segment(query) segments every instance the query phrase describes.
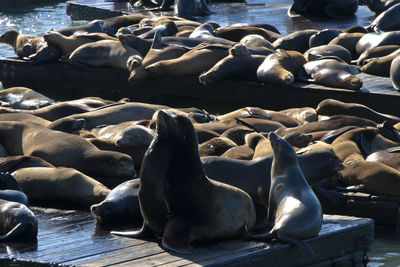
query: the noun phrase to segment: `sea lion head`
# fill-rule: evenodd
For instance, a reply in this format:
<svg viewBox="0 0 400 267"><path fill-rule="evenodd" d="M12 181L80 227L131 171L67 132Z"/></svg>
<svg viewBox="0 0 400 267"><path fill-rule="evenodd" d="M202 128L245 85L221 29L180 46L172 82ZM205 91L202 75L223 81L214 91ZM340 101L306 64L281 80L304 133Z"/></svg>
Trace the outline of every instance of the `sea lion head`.
<svg viewBox="0 0 400 267"><path fill-rule="evenodd" d="M291 145L285 140L281 138L276 134L273 132L268 133L268 138L271 143L274 153L274 160L275 164L278 163L278 167L280 170L279 165L279 163L284 163L286 167L287 166L296 165L297 163L297 158L296 153Z"/></svg>

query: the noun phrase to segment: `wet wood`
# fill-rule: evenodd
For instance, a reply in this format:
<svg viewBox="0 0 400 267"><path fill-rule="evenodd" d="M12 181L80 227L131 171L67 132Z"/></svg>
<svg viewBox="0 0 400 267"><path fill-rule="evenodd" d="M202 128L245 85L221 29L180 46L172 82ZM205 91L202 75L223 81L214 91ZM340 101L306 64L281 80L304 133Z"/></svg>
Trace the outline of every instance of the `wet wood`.
<svg viewBox="0 0 400 267"><path fill-rule="evenodd" d="M298 266L306 264L328 262L333 266L333 259L339 259L345 255L353 255L360 254L364 255L364 251L373 240L373 221L368 219L342 216L325 215L322 230L318 236L306 241L317 253L316 259L312 262L302 249L286 244L268 244L237 239L220 242L206 246L196 246L192 255L177 255L163 250L160 246L160 240L156 239L149 241L113 236L108 232L97 227L92 216L87 212L38 208L32 208L39 221L39 231L37 243L32 244L8 243L0 245L0 266L8 266L13 261L15 265L24 266L36 266L40 263L44 266L58 265L91 266L159 266L163 265L174 266L188 266L239 265L245 264L254 265L264 264L268 262L268 266ZM348 256L347 261L354 262L355 258Z"/></svg>

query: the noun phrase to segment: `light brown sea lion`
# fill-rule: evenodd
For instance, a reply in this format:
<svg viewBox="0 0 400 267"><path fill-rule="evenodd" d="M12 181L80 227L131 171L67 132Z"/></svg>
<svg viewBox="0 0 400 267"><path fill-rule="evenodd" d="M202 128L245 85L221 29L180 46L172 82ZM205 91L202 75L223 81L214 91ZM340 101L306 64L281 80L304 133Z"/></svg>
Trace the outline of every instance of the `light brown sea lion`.
<svg viewBox="0 0 400 267"><path fill-rule="evenodd" d="M136 66L131 72L128 81L131 82L135 82L140 81L152 75L146 71L146 67L150 65L159 61L173 59L178 58L188 51L188 49L184 47L176 45L166 45L162 43L160 34L156 33L154 37L152 45L150 49L139 65L135 64ZM127 64L131 65L130 63Z"/></svg>
<svg viewBox="0 0 400 267"><path fill-rule="evenodd" d="M221 134L221 137L225 137L231 140L237 145L241 145L245 144L245 136L250 133L254 132L254 130L247 127L241 126L237 126L239 127L234 127L230 129L227 130Z"/></svg>
<svg viewBox="0 0 400 267"><path fill-rule="evenodd" d="M334 56L339 58L343 60L344 62L349 63L351 62L351 54L347 49L342 46L338 45L320 45L322 46L313 47L304 52L304 57L309 61L315 60L319 59L323 57L327 57Z"/></svg>
<svg viewBox="0 0 400 267"><path fill-rule="evenodd" d="M395 58L400 55L400 48L395 51L391 53L388 55L377 58L373 58L368 60L364 60L365 64L362 66L361 71L369 74L379 76L386 77L390 77L390 67L393 60Z"/></svg>
<svg viewBox="0 0 400 267"><path fill-rule="evenodd" d="M120 153L108 151L101 151L84 138L74 135L58 131L54 131L44 127L16 122L0 122L0 135L3 145L11 155L18 155L37 156L56 166L62 166L74 168L92 177L132 178L135 173L132 159L127 155Z"/></svg>
<svg viewBox="0 0 400 267"><path fill-rule="evenodd" d="M98 41L103 40L113 40L117 41L118 39L103 33L75 33L69 36L66 36L56 31L49 31L43 35L45 41L49 44L54 46L60 49L62 55L66 55L72 53L75 49L84 44Z"/></svg>
<svg viewBox="0 0 400 267"><path fill-rule="evenodd" d="M187 52L180 57L175 59L165 60L159 61L148 66L144 69L149 72L155 75L162 76L171 75L175 76L186 75L196 76L209 69L213 66L220 60L228 55L228 50L231 46L223 45L200 45Z"/></svg>
<svg viewBox="0 0 400 267"><path fill-rule="evenodd" d="M109 67L123 69L128 69L127 62L130 57L142 58L142 54L135 49L118 41L110 40L103 40L95 42L84 44L80 46L72 52L68 59L71 64L80 66L84 65L86 66L105 67Z"/></svg>
<svg viewBox="0 0 400 267"><path fill-rule="evenodd" d="M293 83L298 71L307 61L302 54L296 51L286 51L282 49L278 49L275 53L268 55L260 66L257 70L257 76L259 81L268 84L289 85Z"/></svg>
<svg viewBox="0 0 400 267"><path fill-rule="evenodd" d="M247 49L244 45L236 45L230 50L229 55L223 58L219 61L212 67L204 73L199 76L199 81L204 84L208 84L217 82L228 79L235 80L239 80L256 81L257 79L256 72L258 68L264 60L266 56L258 55L251 55ZM236 55L232 51L233 49L237 49L238 46L247 51L241 55ZM271 53L273 52L271 49Z"/></svg>
<svg viewBox="0 0 400 267"><path fill-rule="evenodd" d="M271 168L271 185L269 193L268 210L268 221L273 228L265 235L248 236L260 240L269 240L273 238L277 238L285 242L300 246L304 249L311 255L315 256L313 250L302 242L300 240L317 236L322 226L322 210L318 199L307 182L299 165L296 154L291 145L279 137L274 133L270 133L268 138L273 146L274 156Z"/></svg>
<svg viewBox="0 0 400 267"><path fill-rule="evenodd" d="M253 26L242 26L244 27L236 26L225 26L227 27L223 27L215 29L214 31L218 37L224 38L234 42L238 42L243 38L248 35L252 34L256 34L261 36L265 38L268 42L273 42L279 38L281 37L281 35L275 32L261 28Z"/></svg>
<svg viewBox="0 0 400 267"><path fill-rule="evenodd" d="M66 36L69 36L76 32L84 32L91 33L95 32L99 33L100 32L104 32L103 25L104 25L104 21L102 20L94 20L86 24L78 26L75 26L58 29L57 31Z"/></svg>
<svg viewBox="0 0 400 267"><path fill-rule="evenodd" d="M297 52L303 53L309 49L309 40L312 35L318 32L318 30L308 29L310 30L303 30L294 32L282 37L281 37L273 42L273 46L277 49L281 49L299 51Z"/></svg>
<svg viewBox="0 0 400 267"><path fill-rule="evenodd" d="M360 71L357 66L350 65L342 61L334 59L319 59L307 63L303 65L299 74L299 79L303 81L310 82L330 87L337 88L341 88L353 90L358 90L362 87L363 83L361 79L357 75Z"/></svg>
<svg viewBox="0 0 400 267"><path fill-rule="evenodd" d="M384 164L397 170L398 171L400 171L400 151L399 147L394 147L387 149L378 151L370 154L366 159L366 161L379 162Z"/></svg>
<svg viewBox="0 0 400 267"><path fill-rule="evenodd" d="M299 124L302 124L318 120L318 116L315 109L310 107L304 107L302 108L291 108L279 111L280 112L289 116L290 116L299 122Z"/></svg>
<svg viewBox="0 0 400 267"><path fill-rule="evenodd" d="M0 121L16 121L25 123L29 123L34 124L40 126L47 127L51 122L29 113L3 113L5 114L0 114Z"/></svg>
<svg viewBox="0 0 400 267"><path fill-rule="evenodd" d="M39 48L44 42L43 37L36 35L29 35L23 34L15 30L8 30L0 35L0 43L4 43L9 45L13 47L15 54L20 58L28 57L36 52Z"/></svg>
<svg viewBox="0 0 400 267"><path fill-rule="evenodd" d="M207 42L212 43L229 45L233 45L235 43L227 39L219 37L218 38L214 32L214 30L219 26L212 22L206 22L195 28L190 35L189 38L198 38L202 39Z"/></svg>
<svg viewBox="0 0 400 267"><path fill-rule="evenodd" d="M199 148L198 148L200 156L210 156L214 155L219 156L223 154L224 152L233 147L237 146L237 144L230 139L225 137L219 136L221 137L215 137L199 145Z"/></svg>
<svg viewBox="0 0 400 267"><path fill-rule="evenodd" d="M319 103L316 109L317 113L320 115L332 116L335 115L347 115L360 117L368 119L376 122L377 123L382 123L386 120L392 124L400 123L400 118L389 114L380 113L364 105L356 103L347 103L343 102L333 99L325 99Z"/></svg>
<svg viewBox="0 0 400 267"><path fill-rule="evenodd" d="M225 157L234 159L245 160L250 160L252 159L254 154L254 150L249 147L246 144L238 146L234 147L233 147L224 152L221 156L221 157Z"/></svg>
<svg viewBox="0 0 400 267"><path fill-rule="evenodd" d="M375 127L376 123L370 120L362 118L351 116L339 115L335 115L326 120L311 122L296 127L288 128L280 128L275 131L278 135L283 136L289 133L294 132L309 133L326 130L331 130L340 128L346 126L356 126L360 127L371 126Z"/></svg>
<svg viewBox="0 0 400 267"><path fill-rule="evenodd" d="M87 209L92 205L100 202L104 200L110 191L107 187L90 177L72 168L58 167L59 168L43 167L33 167L31 168L22 168L17 170L12 174L20 184L30 200L45 205L65 205L70 207L78 207Z"/></svg>
<svg viewBox="0 0 400 267"><path fill-rule="evenodd" d="M17 109L35 109L43 107L54 104L55 101L29 88L25 87L12 87L0 91L0 96L1 106L6 107L11 107Z"/></svg>
<svg viewBox="0 0 400 267"><path fill-rule="evenodd" d="M18 241L31 242L35 242L37 237L38 229L38 221L33 213L28 207L23 204L16 202L4 200L0 200L0 242Z"/></svg>
<svg viewBox="0 0 400 267"><path fill-rule="evenodd" d="M356 59L359 55L358 50L356 50L356 46L358 42L364 35L364 33L341 33L341 34L333 39L327 44L332 45L338 45L342 46L348 50L351 54L352 55L352 59Z"/></svg>
<svg viewBox="0 0 400 267"><path fill-rule="evenodd" d="M204 172L197 149L198 144L194 128L190 120L185 116L177 114L170 114L159 110L157 118L157 137L152 144L152 148L146 156L142 170L146 167L152 168L154 173L154 167L151 163L157 164L157 181L141 172L141 186L139 192L139 202L144 220L144 224L140 232L122 233L126 236L136 237L143 234L146 229L163 236L162 244L164 248L180 253L187 253L190 245L195 241L211 241L236 237L246 228L250 229L255 224L255 211L251 199L247 193L234 187L208 179ZM165 163L160 166L157 162L148 160L162 157L166 159L165 151L170 152ZM166 187L155 189L161 183L166 183ZM174 215L166 217L167 212ZM188 179L188 177L197 177L197 179ZM206 218L213 218L212 222ZM162 192L160 196L156 194Z"/></svg>
<svg viewBox="0 0 400 267"><path fill-rule="evenodd" d="M274 48L272 45L272 43L267 40L262 36L257 34L249 34L240 39L239 43L245 45L248 49L265 48L272 50L274 50Z"/></svg>
<svg viewBox="0 0 400 267"><path fill-rule="evenodd" d="M398 56L393 59L393 60L390 67L390 77L393 85L396 90L400 90L400 56Z"/></svg>
<svg viewBox="0 0 400 267"><path fill-rule="evenodd" d="M357 65L362 66L366 64L367 63L363 61L373 58L377 58L388 55L395 51L399 49L400 47L399 45L382 45L384 46L380 46L369 49L363 52L362 52L357 60Z"/></svg>
<svg viewBox="0 0 400 267"><path fill-rule="evenodd" d="M97 204L92 205L90 208L92 214L95 218L97 223L103 226L119 225L125 222L133 225L142 223L142 218L139 205L138 195L140 184L140 179L127 180L129 181L124 182L116 187L108 193L106 198L101 202Z"/></svg>

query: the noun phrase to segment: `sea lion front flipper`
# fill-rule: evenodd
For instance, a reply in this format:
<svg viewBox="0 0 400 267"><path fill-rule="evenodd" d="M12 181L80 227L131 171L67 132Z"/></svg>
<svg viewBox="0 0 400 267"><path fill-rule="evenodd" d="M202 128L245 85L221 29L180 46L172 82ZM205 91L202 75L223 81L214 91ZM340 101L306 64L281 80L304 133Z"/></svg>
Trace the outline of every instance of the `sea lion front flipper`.
<svg viewBox="0 0 400 267"><path fill-rule="evenodd" d="M110 233L115 235L133 238L141 238L141 239L145 238L149 238L154 236L154 234L152 230L148 227L148 225L144 222L142 227L140 230L134 231L111 231Z"/></svg>
<svg viewBox="0 0 400 267"><path fill-rule="evenodd" d="M283 241L297 246L305 250L308 255L313 259L317 256L316 255L312 248L307 244L300 240L294 239L289 237L284 234L278 232L277 235L279 239Z"/></svg>

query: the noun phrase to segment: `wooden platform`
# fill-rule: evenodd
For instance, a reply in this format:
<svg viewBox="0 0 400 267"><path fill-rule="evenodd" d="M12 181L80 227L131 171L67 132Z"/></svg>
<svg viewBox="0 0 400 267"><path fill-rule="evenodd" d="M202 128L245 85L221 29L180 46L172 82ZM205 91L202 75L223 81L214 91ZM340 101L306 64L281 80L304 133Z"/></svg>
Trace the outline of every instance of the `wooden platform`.
<svg viewBox="0 0 400 267"><path fill-rule="evenodd" d="M400 93L394 89L389 78L385 78L364 74L359 74L365 84L361 91L353 91L344 89L330 88L313 84L296 83L292 86L285 87L265 84L234 81L226 81L205 86L199 83L197 77L150 78L134 86L127 82L129 71L108 68L76 67L62 62L36 65L21 60L2 58L0 62L0 80L5 88L16 86L26 86L57 100L72 99L88 96L98 96L106 99L117 100L128 96L132 101L140 101L170 105L176 107L186 107L193 106L206 109L210 112L223 112L246 106L255 106L278 110L293 107L316 107L321 100L328 98L332 98L346 102L355 102L364 104L378 111L400 116L400 112L398 108L400 104Z"/></svg>
<svg viewBox="0 0 400 267"><path fill-rule="evenodd" d="M97 229L92 217L88 212L48 209L32 208L39 221L39 229L38 240L36 244L23 244L9 243L0 245L0 266L9 266L13 263L17 266L56 266L60 265L91 266L181 266L185 265L194 266L215 266L219 265L240 266L302 266L319 263L314 266L334 266L334 264L354 264L351 266L361 266L367 250L374 237L374 228L373 221L369 219L341 216L325 215L322 230L318 236L306 241L313 248L318 256L312 262L302 249L285 244L278 244L274 245L250 241L233 240L221 242L205 247L197 247L192 255L177 255L164 251L157 240L153 242L110 235L108 231Z"/></svg>

